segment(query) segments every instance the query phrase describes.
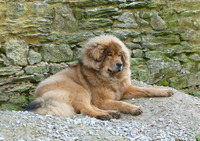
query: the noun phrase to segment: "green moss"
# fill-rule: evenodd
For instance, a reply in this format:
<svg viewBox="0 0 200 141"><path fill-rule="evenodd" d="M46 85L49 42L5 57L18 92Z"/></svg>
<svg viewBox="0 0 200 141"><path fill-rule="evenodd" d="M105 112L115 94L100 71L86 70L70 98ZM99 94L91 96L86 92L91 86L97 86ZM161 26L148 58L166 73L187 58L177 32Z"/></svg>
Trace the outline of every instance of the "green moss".
<svg viewBox="0 0 200 141"><path fill-rule="evenodd" d="M196 135L196 141L200 141L200 135Z"/></svg>
<svg viewBox="0 0 200 141"><path fill-rule="evenodd" d="M22 95L14 95L16 96L12 96L9 101L10 103L15 105L24 106L28 103L26 96Z"/></svg>
<svg viewBox="0 0 200 141"><path fill-rule="evenodd" d="M84 15L84 11L81 9L77 8L73 8L72 13L73 11L73 14L76 19L76 20L80 20L83 19Z"/></svg>
<svg viewBox="0 0 200 141"><path fill-rule="evenodd" d="M159 82L156 84L163 86L169 86L169 82L167 80L163 80Z"/></svg>
<svg viewBox="0 0 200 141"><path fill-rule="evenodd" d="M0 105L0 110L4 111L9 110L9 111L14 110L16 111L23 110L23 108L17 105L12 104L8 103L5 103L5 104Z"/></svg>

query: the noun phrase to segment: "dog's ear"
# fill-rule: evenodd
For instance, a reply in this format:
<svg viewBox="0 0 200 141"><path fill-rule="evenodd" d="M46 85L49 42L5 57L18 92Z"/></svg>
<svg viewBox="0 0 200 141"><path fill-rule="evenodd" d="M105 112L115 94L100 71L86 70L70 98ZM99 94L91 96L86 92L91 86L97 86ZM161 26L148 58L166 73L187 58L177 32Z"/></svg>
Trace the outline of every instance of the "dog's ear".
<svg viewBox="0 0 200 141"><path fill-rule="evenodd" d="M86 55L92 59L97 62L102 62L104 59L106 54L106 50L102 47L101 46L100 44L94 44L91 48L87 48L89 49L85 52L86 54L84 55Z"/></svg>
<svg viewBox="0 0 200 141"><path fill-rule="evenodd" d="M123 50L121 54L122 58L122 60L125 67L126 64L126 56L124 51Z"/></svg>
<svg viewBox="0 0 200 141"><path fill-rule="evenodd" d="M96 70L99 70L101 62L103 61L106 55L106 51L105 46L104 48L101 44L95 43L91 44L87 44L87 45L84 50L83 53L83 60L82 60L84 65L90 68L92 68Z"/></svg>
<svg viewBox="0 0 200 141"><path fill-rule="evenodd" d="M123 51L122 50L121 57L122 55L122 59L124 66L125 67L130 67L130 58L129 51L127 50Z"/></svg>

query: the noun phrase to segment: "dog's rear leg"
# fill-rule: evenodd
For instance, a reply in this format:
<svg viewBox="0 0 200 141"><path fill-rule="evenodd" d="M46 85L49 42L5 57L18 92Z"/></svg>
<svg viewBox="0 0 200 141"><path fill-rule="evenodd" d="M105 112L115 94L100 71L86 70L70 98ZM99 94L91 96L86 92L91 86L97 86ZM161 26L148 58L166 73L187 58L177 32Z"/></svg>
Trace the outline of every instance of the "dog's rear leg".
<svg viewBox="0 0 200 141"><path fill-rule="evenodd" d="M77 97L74 99L72 104L75 109L76 112L84 114L89 116L94 117L98 119L105 120L109 120L113 117L109 114L110 113L103 110L97 109L97 107L95 107L95 106L91 104L91 99L90 95L85 90L85 93L83 89L83 92L82 90L80 94L79 92L79 97Z"/></svg>

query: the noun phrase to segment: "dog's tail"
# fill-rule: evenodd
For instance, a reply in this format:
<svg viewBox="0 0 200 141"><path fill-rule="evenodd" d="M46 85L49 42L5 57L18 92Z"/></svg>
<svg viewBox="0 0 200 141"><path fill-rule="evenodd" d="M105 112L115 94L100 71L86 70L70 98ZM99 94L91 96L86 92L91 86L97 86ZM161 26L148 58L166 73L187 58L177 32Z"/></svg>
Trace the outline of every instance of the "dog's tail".
<svg viewBox="0 0 200 141"><path fill-rule="evenodd" d="M67 104L57 99L53 98L46 98L40 97L38 98L37 98L28 105L25 109L25 111L30 111L38 114L45 115L62 116L66 117L75 115L74 108L69 104Z"/></svg>

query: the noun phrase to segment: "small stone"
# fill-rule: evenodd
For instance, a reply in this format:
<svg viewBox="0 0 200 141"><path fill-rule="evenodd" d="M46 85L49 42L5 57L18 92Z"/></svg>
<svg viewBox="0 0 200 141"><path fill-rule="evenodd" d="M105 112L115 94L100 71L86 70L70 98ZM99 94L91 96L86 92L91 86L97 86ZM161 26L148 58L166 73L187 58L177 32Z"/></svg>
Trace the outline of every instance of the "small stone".
<svg viewBox="0 0 200 141"><path fill-rule="evenodd" d="M41 65L42 64L35 66L28 66L24 68L26 69L24 69L26 74L33 74L38 73L36 74L41 74L49 72L49 66L44 64L43 66L43 64Z"/></svg>
<svg viewBox="0 0 200 141"><path fill-rule="evenodd" d="M133 24L131 23L137 24L134 19L133 14L130 12L124 12L120 17L119 15L118 21L125 23L126 23Z"/></svg>
<svg viewBox="0 0 200 141"><path fill-rule="evenodd" d="M190 59L194 61L198 61L199 63L200 59L200 55L196 53L195 53L191 55L190 54L189 59Z"/></svg>
<svg viewBox="0 0 200 141"><path fill-rule="evenodd" d="M132 50L133 49L142 49L142 46L140 44L130 43L125 43L125 44L128 48Z"/></svg>
<svg viewBox="0 0 200 141"><path fill-rule="evenodd" d="M121 4L120 3L119 8L141 8L147 6L147 3L143 2L133 2L129 4Z"/></svg>
<svg viewBox="0 0 200 141"><path fill-rule="evenodd" d="M138 25L136 24L118 24L114 25L111 27L116 28L129 29L138 27Z"/></svg>
<svg viewBox="0 0 200 141"><path fill-rule="evenodd" d="M163 118L159 118L158 121L162 122L162 121L166 120Z"/></svg>
<svg viewBox="0 0 200 141"><path fill-rule="evenodd" d="M73 32L78 30L78 25L76 20L72 12L71 8L67 5L58 5L60 6L56 6L54 10L55 10L54 20L53 25L54 29L57 31L64 32L62 31L69 32Z"/></svg>
<svg viewBox="0 0 200 141"><path fill-rule="evenodd" d="M45 3L38 3L34 4L34 5L32 10L35 15L40 16L52 18L54 13L53 10L50 5L49 5Z"/></svg>
<svg viewBox="0 0 200 141"><path fill-rule="evenodd" d="M38 53L33 50L30 50L28 55L28 59L27 57L29 64L33 65L31 64L35 64L41 62L42 58L41 54Z"/></svg>
<svg viewBox="0 0 200 141"><path fill-rule="evenodd" d="M54 74L62 70L67 68L69 66L66 64L50 64L49 67L49 73Z"/></svg>
<svg viewBox="0 0 200 141"><path fill-rule="evenodd" d="M134 58L142 58L144 56L144 52L142 50L138 49L136 50L132 50L132 52L131 56Z"/></svg>
<svg viewBox="0 0 200 141"><path fill-rule="evenodd" d="M6 13L7 16L14 20L19 18L24 15L26 10L25 9L25 5L24 4L15 2L16 3L9 3L9 6Z"/></svg>
<svg viewBox="0 0 200 141"><path fill-rule="evenodd" d="M20 71L21 69L22 71L22 67L15 66L11 66L9 67L1 67L0 70L0 76L6 76L14 74Z"/></svg>
<svg viewBox="0 0 200 141"><path fill-rule="evenodd" d="M156 13L154 13L151 15L151 19L150 23L153 29L159 31L165 30L167 27L166 22Z"/></svg>
<svg viewBox="0 0 200 141"><path fill-rule="evenodd" d="M81 24L81 28L86 29L96 29L100 27L105 27L113 25L113 21L109 19L100 18L98 19L92 19L88 21L82 25Z"/></svg>
<svg viewBox="0 0 200 141"><path fill-rule="evenodd" d="M89 18L93 17L94 18L104 18L114 16L119 14L120 12L118 8L110 7L106 8L98 8L87 10L85 12L86 17Z"/></svg>
<svg viewBox="0 0 200 141"><path fill-rule="evenodd" d="M16 39L11 39L7 41L6 42L3 47L4 51L5 49L6 55L6 56L10 62L14 65L18 65L23 66L27 65L27 59L29 47L26 43L25 41Z"/></svg>
<svg viewBox="0 0 200 141"><path fill-rule="evenodd" d="M73 56L73 52L70 48L69 45L62 44L60 45L48 44L44 44L40 50L40 52L44 61L49 62L61 62L68 61L72 60Z"/></svg>

